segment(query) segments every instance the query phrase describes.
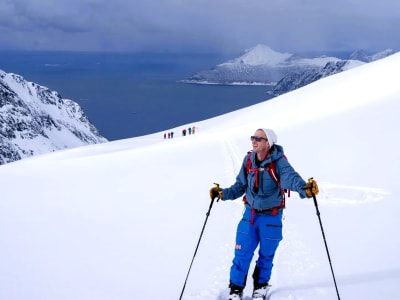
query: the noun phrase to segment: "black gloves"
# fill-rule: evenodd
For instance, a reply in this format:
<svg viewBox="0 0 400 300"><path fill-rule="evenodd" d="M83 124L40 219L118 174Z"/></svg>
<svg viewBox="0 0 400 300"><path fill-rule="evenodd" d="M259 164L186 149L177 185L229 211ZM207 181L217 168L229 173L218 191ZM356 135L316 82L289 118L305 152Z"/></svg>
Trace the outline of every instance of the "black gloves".
<svg viewBox="0 0 400 300"><path fill-rule="evenodd" d="M306 184L305 189L304 187L307 197L310 198L314 196L312 195L317 195L319 192L318 186L316 181L312 178L309 178L308 182Z"/></svg>
<svg viewBox="0 0 400 300"><path fill-rule="evenodd" d="M213 183L216 185L209 190L210 197L213 201L216 197L218 199L217 201L223 198L222 189L220 188L218 183Z"/></svg>

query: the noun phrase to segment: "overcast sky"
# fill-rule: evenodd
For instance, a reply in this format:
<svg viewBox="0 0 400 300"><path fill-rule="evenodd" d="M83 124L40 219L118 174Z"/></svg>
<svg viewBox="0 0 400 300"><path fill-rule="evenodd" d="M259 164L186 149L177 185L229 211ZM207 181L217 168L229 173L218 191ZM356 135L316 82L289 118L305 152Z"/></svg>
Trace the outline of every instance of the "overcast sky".
<svg viewBox="0 0 400 300"><path fill-rule="evenodd" d="M382 0L376 1L352 0L156 0L0 0L0 49L111 51L184 51L234 53L263 43L278 51L295 52L317 50L357 50L378 51L390 48L400 51L400 0Z"/></svg>

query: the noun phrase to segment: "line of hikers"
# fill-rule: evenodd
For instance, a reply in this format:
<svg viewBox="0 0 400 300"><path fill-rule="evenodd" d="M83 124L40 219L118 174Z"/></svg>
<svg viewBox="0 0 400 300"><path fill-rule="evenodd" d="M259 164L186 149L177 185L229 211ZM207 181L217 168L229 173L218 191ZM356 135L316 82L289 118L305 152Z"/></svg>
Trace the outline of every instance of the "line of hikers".
<svg viewBox="0 0 400 300"><path fill-rule="evenodd" d="M194 125L193 127L185 128L182 130L182 135L185 136L188 134L191 135L191 134L195 134L195 133L197 129ZM173 138L174 134L174 132L172 131L167 133L164 133L164 139L169 139Z"/></svg>
<svg viewBox="0 0 400 300"><path fill-rule="evenodd" d="M190 134L195 134L197 128L194 126L193 127L189 127L187 130L185 129L182 130L182 135L185 136L186 136L187 132L190 136Z"/></svg>

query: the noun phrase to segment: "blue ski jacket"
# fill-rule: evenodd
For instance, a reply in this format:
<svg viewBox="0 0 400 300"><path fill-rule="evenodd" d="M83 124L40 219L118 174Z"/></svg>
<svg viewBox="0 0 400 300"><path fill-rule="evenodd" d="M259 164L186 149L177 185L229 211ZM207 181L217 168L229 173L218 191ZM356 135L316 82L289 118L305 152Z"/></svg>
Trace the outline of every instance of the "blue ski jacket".
<svg viewBox="0 0 400 300"><path fill-rule="evenodd" d="M306 183L290 164L284 156L284 151L282 146L275 144L273 152L271 153L257 166L255 162L256 155L255 151L251 153L251 168L259 168L260 172L247 172L246 168L247 158L247 154L243 160L242 166L240 171L236 178L236 182L231 187L222 189L223 200L233 200L245 195L247 200L245 204L247 208L258 210L265 210L279 206L282 200L282 191L277 184L272 178L267 170L263 170L273 161L275 161L276 169L276 173L282 188L285 189L298 192L301 198L307 198L304 188ZM255 182L258 174L258 188L255 188Z"/></svg>

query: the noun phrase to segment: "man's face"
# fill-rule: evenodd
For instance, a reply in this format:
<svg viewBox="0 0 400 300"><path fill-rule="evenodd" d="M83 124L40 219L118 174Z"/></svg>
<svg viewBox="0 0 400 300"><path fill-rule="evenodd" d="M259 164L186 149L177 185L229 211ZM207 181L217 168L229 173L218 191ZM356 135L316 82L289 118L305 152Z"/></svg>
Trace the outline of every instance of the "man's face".
<svg viewBox="0 0 400 300"><path fill-rule="evenodd" d="M252 145L253 149L256 153L264 153L269 151L270 147L267 137L264 131L262 130L257 130L251 138Z"/></svg>

